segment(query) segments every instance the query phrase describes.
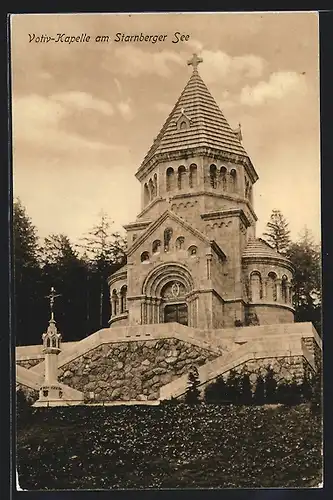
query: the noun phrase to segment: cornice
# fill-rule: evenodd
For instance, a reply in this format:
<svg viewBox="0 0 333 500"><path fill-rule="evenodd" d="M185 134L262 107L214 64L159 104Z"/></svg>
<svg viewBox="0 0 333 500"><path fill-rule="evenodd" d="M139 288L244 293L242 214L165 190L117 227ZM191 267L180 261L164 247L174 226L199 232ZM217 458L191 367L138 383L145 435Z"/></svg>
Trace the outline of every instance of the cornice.
<svg viewBox="0 0 333 500"><path fill-rule="evenodd" d="M110 286L118 281L120 281L124 279L127 279L127 270L120 272L117 275L117 272L108 277L107 282L109 286Z"/></svg>
<svg viewBox="0 0 333 500"><path fill-rule="evenodd" d="M212 220L230 217L235 217L239 216L246 227L249 227L251 224L249 220L246 215L242 209L225 209L227 210L223 210L208 212L201 214L201 218L206 221L207 220Z"/></svg>
<svg viewBox="0 0 333 500"><path fill-rule="evenodd" d="M134 230L145 229L153 221L135 221L137 222L129 223L129 224L122 226L127 230Z"/></svg>

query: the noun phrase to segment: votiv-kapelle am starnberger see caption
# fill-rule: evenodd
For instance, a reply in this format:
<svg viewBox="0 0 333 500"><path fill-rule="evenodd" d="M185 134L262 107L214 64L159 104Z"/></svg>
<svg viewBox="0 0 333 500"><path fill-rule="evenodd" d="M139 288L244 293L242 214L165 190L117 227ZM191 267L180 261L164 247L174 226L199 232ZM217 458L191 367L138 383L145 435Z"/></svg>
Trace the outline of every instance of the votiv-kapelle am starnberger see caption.
<svg viewBox="0 0 333 500"><path fill-rule="evenodd" d="M63 33L58 33L54 35L50 34L44 34L28 33L29 43L65 43L69 44L76 43L88 43L90 42L105 43L113 42L148 43L156 44L155 43L172 41L171 43L187 42L190 38L190 34L182 33L179 31L175 31L172 35L168 34L149 34L143 33L137 34L117 33L114 35L100 35L92 36L86 33L82 33L78 35L74 35Z"/></svg>

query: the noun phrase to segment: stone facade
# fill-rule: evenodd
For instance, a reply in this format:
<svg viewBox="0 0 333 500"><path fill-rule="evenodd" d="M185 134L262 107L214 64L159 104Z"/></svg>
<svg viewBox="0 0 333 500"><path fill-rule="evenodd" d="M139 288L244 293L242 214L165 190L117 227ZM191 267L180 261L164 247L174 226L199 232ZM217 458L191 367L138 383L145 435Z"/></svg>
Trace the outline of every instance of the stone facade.
<svg viewBox="0 0 333 500"><path fill-rule="evenodd" d="M59 380L65 384L75 388L84 393L86 400L91 400L90 393L94 394L93 399L97 401L128 400L156 400L159 396L159 388L176 378L190 371L191 365L199 366L216 357L216 353L173 338L159 340L130 342L122 342L102 345L73 360L59 369Z"/></svg>
<svg viewBox="0 0 333 500"><path fill-rule="evenodd" d="M241 134L233 132L196 69L136 174L141 186L142 209L134 222L125 226L128 244L127 265L109 278L111 309L110 326L154 324L173 321L198 328L229 328L239 324L247 324L248 318L255 315L257 324L289 323L294 320L291 289L293 270L291 263L263 241L255 238L256 216L253 206L253 186L259 177L241 142ZM173 286L183 292L166 295L165 290Z"/></svg>
<svg viewBox="0 0 333 500"><path fill-rule="evenodd" d="M44 357L43 358L33 359L18 360L17 359L16 364L25 368L28 369L32 368L32 367L37 365L43 361Z"/></svg>

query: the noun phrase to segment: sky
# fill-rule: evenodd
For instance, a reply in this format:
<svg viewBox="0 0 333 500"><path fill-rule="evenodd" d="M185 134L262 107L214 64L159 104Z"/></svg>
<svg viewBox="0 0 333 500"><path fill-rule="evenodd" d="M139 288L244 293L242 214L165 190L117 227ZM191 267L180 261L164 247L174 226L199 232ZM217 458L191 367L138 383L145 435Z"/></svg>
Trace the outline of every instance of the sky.
<svg viewBox="0 0 333 500"><path fill-rule="evenodd" d="M241 122L244 145L260 178L254 186L254 208L258 217L257 236L261 236L273 209L279 209L288 221L292 239L296 240L306 225L316 240L320 242L320 146L318 17L316 13L299 13L125 14L18 14L11 17L12 112L13 134L13 195L20 198L40 237L62 233L76 243L98 222L101 211L109 215L115 230L122 230L123 225L135 220L141 209L140 184L134 175L191 75L192 69L186 62L195 52L204 59L198 71L233 129ZM117 33L128 35L166 35L161 42L116 41ZM86 40L90 41L68 42L76 37ZM182 42L176 32L185 35Z"/></svg>

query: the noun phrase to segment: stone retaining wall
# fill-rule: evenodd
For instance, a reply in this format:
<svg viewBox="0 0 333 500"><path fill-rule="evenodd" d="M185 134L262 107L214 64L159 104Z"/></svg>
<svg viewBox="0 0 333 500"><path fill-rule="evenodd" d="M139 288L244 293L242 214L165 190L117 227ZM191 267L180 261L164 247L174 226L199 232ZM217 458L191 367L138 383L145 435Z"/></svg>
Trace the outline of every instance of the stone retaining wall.
<svg viewBox="0 0 333 500"><path fill-rule="evenodd" d="M21 390L24 395L26 399L29 404L33 404L38 398L39 396L39 392L22 384L17 383L16 386L16 390Z"/></svg>
<svg viewBox="0 0 333 500"><path fill-rule="evenodd" d="M90 393L94 393L94 399L98 401L109 400L151 400L158 399L160 387L189 372L190 368L194 365L199 367L207 361L217 358L217 354L208 350L174 338L156 340L120 342L101 345L64 365L59 370L59 380L64 383L84 393L86 400L90 398Z"/></svg>
<svg viewBox="0 0 333 500"><path fill-rule="evenodd" d="M18 360L17 359L16 364L23 367L24 368L29 369L44 361L44 358L40 358L38 359L34 359Z"/></svg>

